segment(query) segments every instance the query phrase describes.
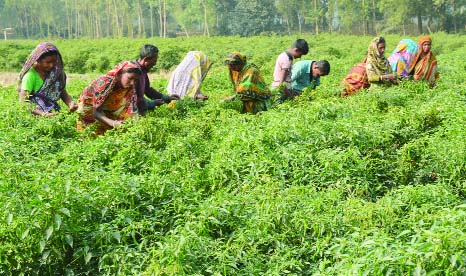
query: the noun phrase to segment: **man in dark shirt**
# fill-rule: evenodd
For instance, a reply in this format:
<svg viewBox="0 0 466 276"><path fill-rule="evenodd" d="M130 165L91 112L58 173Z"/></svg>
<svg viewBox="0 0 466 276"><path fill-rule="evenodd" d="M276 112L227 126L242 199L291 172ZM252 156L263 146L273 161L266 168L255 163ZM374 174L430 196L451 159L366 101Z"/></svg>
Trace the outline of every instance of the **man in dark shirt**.
<svg viewBox="0 0 466 276"><path fill-rule="evenodd" d="M136 89L138 97L138 108L144 113L148 110L153 110L156 106L160 106L173 100L177 100L180 98L175 95L173 96L165 95L159 92L155 89L150 86L150 82L147 74L151 68L155 66L157 62L158 58L158 48L155 46L150 44L146 44L141 48L139 60L138 58L136 62L140 67L142 73L140 76L139 82L136 86ZM150 100L146 99L144 95L148 97Z"/></svg>

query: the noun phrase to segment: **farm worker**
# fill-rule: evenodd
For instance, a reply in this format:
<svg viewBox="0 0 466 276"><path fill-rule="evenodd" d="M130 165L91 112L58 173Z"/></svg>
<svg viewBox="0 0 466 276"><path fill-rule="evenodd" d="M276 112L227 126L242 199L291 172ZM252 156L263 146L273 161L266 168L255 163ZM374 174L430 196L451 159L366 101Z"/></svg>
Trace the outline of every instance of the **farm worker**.
<svg viewBox="0 0 466 276"><path fill-rule="evenodd" d="M60 108L58 101L60 98L66 104L71 112L76 110L77 106L73 101L71 97L66 90L66 75L63 69L63 63L61 55L56 46L48 42L41 43L33 50L24 64L19 75L18 90L20 101L30 101L33 105L30 109L34 115L49 116L55 115Z"/></svg>
<svg viewBox="0 0 466 276"><path fill-rule="evenodd" d="M247 57L238 52L232 52L226 57L225 61L229 69L229 71L234 90L236 95L225 100L227 101L231 101L237 98L242 101L243 104L242 113L251 113L255 114L261 111L265 111L270 108L270 92L256 65L252 64L247 64L246 58Z"/></svg>
<svg viewBox="0 0 466 276"><path fill-rule="evenodd" d="M393 71L396 72L396 75L402 78L409 78L409 69L411 64L418 52L419 48L416 42L410 39L402 39L392 53L388 59L389 62Z"/></svg>
<svg viewBox="0 0 466 276"><path fill-rule="evenodd" d="M138 114L137 99L137 95L135 89L135 85L139 82L139 78L142 73L138 64L132 61L125 61L115 66L111 71L91 82L91 84L83 90L78 100L78 112L79 116L76 129L80 130L96 122L97 124L96 134L101 134L110 129L120 126L124 120L134 115Z"/></svg>
<svg viewBox="0 0 466 276"><path fill-rule="evenodd" d="M292 82L293 96L300 95L304 88L308 88L314 89L320 85L320 77L328 75L330 71L330 63L326 60L315 61L311 60L304 60L298 62L293 65L292 72L292 76L291 80Z"/></svg>
<svg viewBox="0 0 466 276"><path fill-rule="evenodd" d="M383 37L376 37L371 42L368 48L368 52L363 61L355 65L348 73L346 77L342 80L341 84L343 88L342 97L354 94L362 89L369 88L371 84L396 83L396 77L392 72L392 70L388 61L384 56L385 46L385 41Z"/></svg>
<svg viewBox="0 0 466 276"><path fill-rule="evenodd" d="M189 51L182 61L173 72L166 88L170 96L176 96L180 98L187 96L191 98L204 100L208 99L208 95L203 94L200 89L201 84L210 69L212 62L206 54L200 51Z"/></svg>
<svg viewBox="0 0 466 276"><path fill-rule="evenodd" d="M366 69L368 80L371 85L377 86L383 84L397 84L397 79L395 74L393 74L392 69L387 59L384 55L386 45L384 37L375 37L371 42L368 48L366 63Z"/></svg>
<svg viewBox="0 0 466 276"><path fill-rule="evenodd" d="M140 53L140 57L136 61L136 63L139 67L141 71L139 81L136 85L136 89L138 97L138 107L140 114L144 114L148 110L154 110L155 107L162 105L166 103L170 103L172 100L176 100L180 99L176 95L172 96L165 95L150 86L150 82L147 74L156 64L158 59L158 55L159 49L155 46L150 44L146 44L141 47ZM147 100L144 96L145 95L152 100Z"/></svg>
<svg viewBox="0 0 466 276"><path fill-rule="evenodd" d="M366 58L361 62L360 62L353 67L348 73L346 77L342 80L341 85L344 89L340 96L348 96L354 94L360 90L365 89L371 87L367 77L366 66Z"/></svg>
<svg viewBox="0 0 466 276"><path fill-rule="evenodd" d="M430 37L424 36L420 38L418 43L419 51L411 64L409 70L409 74L412 75L415 81L420 80L424 80L428 82L431 87L435 86L435 82L439 77L439 73L437 69L437 61L435 55L432 53L431 48L432 41Z"/></svg>
<svg viewBox="0 0 466 276"><path fill-rule="evenodd" d="M273 76L273 81L271 86L272 92L278 98L277 102L281 103L287 99L293 97L291 84L292 66L293 60L307 54L309 50L308 43L303 39L297 39L291 46L291 48L284 52L279 55L276 60Z"/></svg>

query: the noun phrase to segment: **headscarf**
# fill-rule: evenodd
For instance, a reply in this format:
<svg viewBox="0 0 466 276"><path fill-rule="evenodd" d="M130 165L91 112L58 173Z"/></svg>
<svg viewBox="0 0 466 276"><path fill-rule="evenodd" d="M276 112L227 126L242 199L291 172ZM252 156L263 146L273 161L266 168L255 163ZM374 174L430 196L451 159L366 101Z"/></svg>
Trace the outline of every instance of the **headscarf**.
<svg viewBox="0 0 466 276"><path fill-rule="evenodd" d="M110 71L105 75L92 82L90 86L85 89L85 90L89 89L93 89L94 102L93 106L95 111L96 110L101 107L110 92L112 92L115 86L118 82L118 77L126 71L130 69L136 69L140 70L138 65L132 61L125 61L118 64ZM136 109L136 104L137 96L135 90L133 97L134 98L133 105ZM135 88L133 86L133 91Z"/></svg>
<svg viewBox="0 0 466 276"><path fill-rule="evenodd" d="M366 60L367 67L366 67L369 71L374 73L378 75L389 74L392 72L388 61L386 57L385 56L380 54L377 47L380 42L382 38L383 37L375 37L371 42L368 47L367 62Z"/></svg>
<svg viewBox="0 0 466 276"><path fill-rule="evenodd" d="M242 64L244 65L241 72L234 71L230 69L230 76L236 93L241 96L257 100L266 100L270 99L270 92L265 82L256 65L252 64L246 64L246 56L245 56L238 52L231 52L225 60L227 64Z"/></svg>
<svg viewBox="0 0 466 276"><path fill-rule="evenodd" d="M25 63L24 63L19 75L18 91L19 91L23 77L38 60L45 53L53 51L57 52L58 59L54 71L56 80L60 81L62 87L66 87L65 86L66 77L63 68L63 62L61 54L56 46L49 42L43 42L36 46L36 47L30 54L28 58Z"/></svg>
<svg viewBox="0 0 466 276"><path fill-rule="evenodd" d="M30 54L25 63L24 63L19 75L17 91L21 92L21 84L24 76L39 59L44 54L48 52L55 51L57 54L57 62L55 68L52 70L40 89L34 93L34 95L30 96L30 100L38 105L37 108L41 109L44 112L49 112L53 109L59 109L57 102L61 95L61 92L65 89L66 83L66 75L63 69L63 62L62 57L56 46L49 42L43 42L36 46L36 47Z"/></svg>
<svg viewBox="0 0 466 276"><path fill-rule="evenodd" d="M421 56L423 53L422 47L425 42L433 43L429 36L424 36L420 38L418 43L419 51L413 60L410 66L409 71L413 76L414 80L427 80L432 86L439 77L439 74L437 70L437 61L435 56L431 51L421 58Z"/></svg>
<svg viewBox="0 0 466 276"><path fill-rule="evenodd" d="M210 69L212 62L206 54L200 51L189 51L186 55L182 62L178 65L172 74L169 81L167 85L167 90L170 95L177 95L181 98L188 96L194 98L200 93L200 87L202 82Z"/></svg>
<svg viewBox="0 0 466 276"><path fill-rule="evenodd" d="M77 126L78 130L80 130L96 121L96 119L94 115L96 110L103 106L106 100L109 99L108 105L115 110L108 110L107 116L114 120L123 120L138 113L138 109L136 104L137 98L135 91L135 86L133 86L132 91L126 90L124 95L118 94L120 96L112 97L114 92L120 91L120 89L116 90L114 89L119 81L119 76L131 69L135 69L140 70L137 64L131 61L125 61L117 65L104 76L102 76L91 82L91 84L84 89L78 100L78 108L77 112L79 115ZM96 133L100 134L111 128L107 125L99 121Z"/></svg>
<svg viewBox="0 0 466 276"><path fill-rule="evenodd" d="M414 41L410 39L402 39L392 53L388 59L389 62L393 71L399 76L406 78L409 76L409 69L415 57L418 53L419 49L418 44Z"/></svg>
<svg viewBox="0 0 466 276"><path fill-rule="evenodd" d="M239 52L235 51L230 53L229 53L225 61L228 64L234 65L239 64L246 64L247 59L246 56L243 55Z"/></svg>

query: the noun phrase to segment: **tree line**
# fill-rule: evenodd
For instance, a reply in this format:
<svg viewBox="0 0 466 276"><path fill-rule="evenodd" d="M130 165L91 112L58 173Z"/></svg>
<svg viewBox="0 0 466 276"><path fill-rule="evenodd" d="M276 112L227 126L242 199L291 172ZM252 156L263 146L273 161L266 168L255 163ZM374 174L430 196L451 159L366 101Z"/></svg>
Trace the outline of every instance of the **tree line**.
<svg viewBox="0 0 466 276"><path fill-rule="evenodd" d="M249 36L263 34L288 34L302 32L314 33L329 32L359 34L367 35L381 33L391 33L416 34L444 31L450 33L464 33L466 29L466 0L320 0L142 0L0 0L0 29L5 37L33 39L42 38L84 38L122 37L139 38L159 36L164 37L200 35L208 36L225 35Z"/></svg>

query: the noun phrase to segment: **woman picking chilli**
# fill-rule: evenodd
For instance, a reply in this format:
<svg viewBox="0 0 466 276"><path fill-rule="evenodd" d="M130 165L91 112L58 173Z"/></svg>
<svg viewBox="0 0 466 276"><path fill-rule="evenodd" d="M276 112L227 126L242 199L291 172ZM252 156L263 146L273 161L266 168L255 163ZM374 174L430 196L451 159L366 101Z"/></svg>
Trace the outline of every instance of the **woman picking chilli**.
<svg viewBox="0 0 466 276"><path fill-rule="evenodd" d="M55 115L60 108L57 100L62 99L72 112L76 110L77 106L65 89L66 85L66 75L63 69L63 63L61 55L56 46L48 42L43 42L34 49L24 64L19 76L18 88L19 98L20 101L30 101L34 106L29 109L34 115L49 116Z"/></svg>
<svg viewBox="0 0 466 276"><path fill-rule="evenodd" d="M437 69L437 61L435 56L431 50L432 39L428 36L422 36L418 43L419 51L413 61L410 66L409 70L409 74L412 75L415 81L420 80L424 80L428 82L430 87L435 86L436 81L439 77L439 73Z"/></svg>
<svg viewBox="0 0 466 276"><path fill-rule="evenodd" d="M369 83L376 86L382 84L396 84L397 82L396 75L392 73L392 69L387 59L384 55L386 45L384 37L375 37L371 42L368 48L368 52L366 62L366 70L368 78Z"/></svg>
<svg viewBox="0 0 466 276"><path fill-rule="evenodd" d="M400 41L397 46L389 57L388 60L390 64L393 71L399 77L407 79L409 76L409 69L411 64L418 52L419 48L416 42L410 39L405 38Z"/></svg>
<svg viewBox="0 0 466 276"><path fill-rule="evenodd" d="M236 95L225 100L231 101L238 97L243 103L242 113L251 113L255 114L261 111L267 111L270 107L270 91L265 83L263 78L259 70L255 64L246 64L246 56L245 56L238 52L232 52L226 57L225 61L229 69L231 81L232 81L234 90Z"/></svg>
<svg viewBox="0 0 466 276"><path fill-rule="evenodd" d="M137 94L135 90L135 85L139 80L141 73L139 67L135 62L125 61L115 66L111 71L95 80L86 88L83 91L78 100L78 111L79 117L76 129L80 130L94 123L97 125L96 134L101 134L110 129L120 126L124 120L139 113L137 106Z"/></svg>
<svg viewBox="0 0 466 276"><path fill-rule="evenodd" d="M195 99L206 100L208 99L208 95L203 94L200 89L202 83L211 67L212 62L206 54L200 51L189 51L186 55L182 62L178 65L172 74L166 88L170 96L175 96L182 100L185 96Z"/></svg>

